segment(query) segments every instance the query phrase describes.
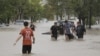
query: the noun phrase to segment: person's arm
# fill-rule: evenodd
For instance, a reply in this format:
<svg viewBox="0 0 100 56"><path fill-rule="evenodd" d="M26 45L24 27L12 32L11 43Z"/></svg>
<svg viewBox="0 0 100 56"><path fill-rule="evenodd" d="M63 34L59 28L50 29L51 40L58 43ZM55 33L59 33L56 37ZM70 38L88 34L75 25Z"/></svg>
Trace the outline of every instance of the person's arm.
<svg viewBox="0 0 100 56"><path fill-rule="evenodd" d="M65 35L67 33L66 29L67 31L67 27L65 23L64 27L64 31Z"/></svg>
<svg viewBox="0 0 100 56"><path fill-rule="evenodd" d="M74 29L74 33L77 34L77 27L78 27L77 25Z"/></svg>
<svg viewBox="0 0 100 56"><path fill-rule="evenodd" d="M33 38L33 44L35 44L35 37L33 36L32 40Z"/></svg>
<svg viewBox="0 0 100 56"><path fill-rule="evenodd" d="M16 40L14 44L15 46L17 42L21 39L22 35L20 35Z"/></svg>
<svg viewBox="0 0 100 56"><path fill-rule="evenodd" d="M31 35L33 44L35 43L35 38L33 32L34 31L31 31Z"/></svg>

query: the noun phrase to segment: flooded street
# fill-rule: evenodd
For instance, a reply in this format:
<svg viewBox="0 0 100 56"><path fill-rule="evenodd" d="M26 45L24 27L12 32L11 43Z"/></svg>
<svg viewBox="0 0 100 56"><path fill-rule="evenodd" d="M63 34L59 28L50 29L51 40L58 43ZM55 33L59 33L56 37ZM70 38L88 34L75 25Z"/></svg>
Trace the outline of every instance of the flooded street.
<svg viewBox="0 0 100 56"><path fill-rule="evenodd" d="M95 31L99 33L96 36L96 33L93 34L94 31L89 30L87 31L88 33L84 36L84 40L83 41L75 40L69 41L65 41L65 40L64 36L59 36L58 40L56 41L52 41L50 38L52 37L49 35L43 35L42 33L50 31L49 28L50 30L50 26L54 23L52 22L49 22L45 23L38 23L36 26L36 30L34 34L35 34L36 42L37 43L33 44L32 50L32 54L28 55L22 55L22 39L18 42L16 46L13 46L13 44L18 36L20 31L23 26L22 25L18 26L20 25L12 25L6 28L5 27L1 27L0 30L0 56L100 56L100 32L99 34L100 30L98 31L99 30Z"/></svg>

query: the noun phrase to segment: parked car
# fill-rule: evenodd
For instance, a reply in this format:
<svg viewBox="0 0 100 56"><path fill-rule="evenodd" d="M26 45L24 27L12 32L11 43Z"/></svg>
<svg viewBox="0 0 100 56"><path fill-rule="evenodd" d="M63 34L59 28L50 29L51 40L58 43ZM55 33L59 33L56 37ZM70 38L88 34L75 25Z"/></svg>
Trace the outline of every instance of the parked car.
<svg viewBox="0 0 100 56"><path fill-rule="evenodd" d="M31 20L16 20L15 23L17 25L21 25L26 21L30 24L31 22Z"/></svg>
<svg viewBox="0 0 100 56"><path fill-rule="evenodd" d="M69 17L71 18L67 21L74 22L75 26L77 26L77 22L80 20L76 17Z"/></svg>
<svg viewBox="0 0 100 56"><path fill-rule="evenodd" d="M57 24L58 26L63 24L64 26L65 21L64 20L61 20L57 21Z"/></svg>
<svg viewBox="0 0 100 56"><path fill-rule="evenodd" d="M68 20L68 23L74 22L75 26L77 26L77 22L80 21L76 18L72 18ZM62 24L64 25L65 24L65 20L61 20L57 21L57 24L58 26Z"/></svg>
<svg viewBox="0 0 100 56"><path fill-rule="evenodd" d="M22 25L24 21L22 20L16 20L15 23L17 25Z"/></svg>

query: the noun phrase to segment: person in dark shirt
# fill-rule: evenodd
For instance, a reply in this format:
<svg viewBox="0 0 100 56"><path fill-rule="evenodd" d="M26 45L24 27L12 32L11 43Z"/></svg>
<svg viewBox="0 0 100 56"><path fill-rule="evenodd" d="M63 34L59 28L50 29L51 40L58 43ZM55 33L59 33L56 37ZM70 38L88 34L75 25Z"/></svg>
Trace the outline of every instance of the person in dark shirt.
<svg viewBox="0 0 100 56"><path fill-rule="evenodd" d="M50 29L51 31L51 38L57 40L58 36L58 27L56 21L53 26L52 25Z"/></svg>
<svg viewBox="0 0 100 56"><path fill-rule="evenodd" d="M80 24L82 23L78 22L77 25L76 29L76 33L78 37L78 39L83 39L83 36L85 32L86 34L86 30L84 26Z"/></svg>

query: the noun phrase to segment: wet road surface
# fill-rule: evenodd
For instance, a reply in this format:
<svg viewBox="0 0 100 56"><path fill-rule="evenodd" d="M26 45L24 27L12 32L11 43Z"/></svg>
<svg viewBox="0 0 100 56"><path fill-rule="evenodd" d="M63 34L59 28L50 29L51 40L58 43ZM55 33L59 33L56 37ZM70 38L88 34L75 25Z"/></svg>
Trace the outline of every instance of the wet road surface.
<svg viewBox="0 0 100 56"><path fill-rule="evenodd" d="M35 34L36 42L37 43L33 44L32 54L28 55L22 55L21 51L22 49L21 45L22 43L22 39L18 42L16 46L13 46L13 44L18 36L19 34L20 29L24 26L20 25L21 26L17 25L11 25L11 26L7 28L3 27L5 28L0 28L0 56L100 56L100 35L98 34L96 35L95 33L94 35L92 34L87 33L84 37L84 40L80 41L79 40L65 41L65 40L64 36L59 36L58 40L57 41L53 41L50 39L50 35L45 35L41 34L41 33L49 31L50 26L54 23L53 22L49 22L47 23L38 23L36 26L36 30L34 34ZM88 32L90 32L89 30Z"/></svg>

